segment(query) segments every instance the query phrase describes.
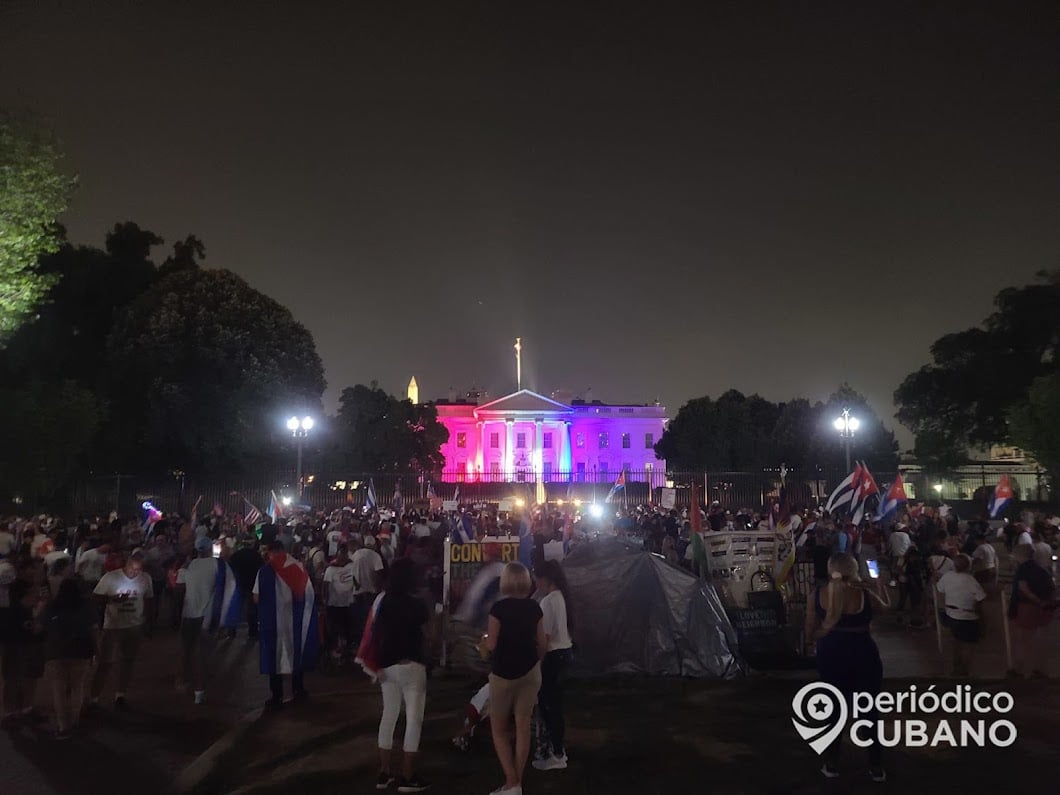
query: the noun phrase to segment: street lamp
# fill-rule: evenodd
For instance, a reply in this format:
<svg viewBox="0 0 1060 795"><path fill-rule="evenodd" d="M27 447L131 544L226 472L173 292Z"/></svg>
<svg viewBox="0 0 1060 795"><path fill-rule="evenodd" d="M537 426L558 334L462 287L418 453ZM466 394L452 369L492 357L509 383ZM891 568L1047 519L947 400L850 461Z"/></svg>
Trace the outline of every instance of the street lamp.
<svg viewBox="0 0 1060 795"><path fill-rule="evenodd" d="M844 442L845 455L846 459L846 468L849 472L851 466L850 457L850 447L853 436L860 426L860 421L855 417L851 415L849 409L844 408L841 416L836 418L833 424L835 428L839 433Z"/></svg>
<svg viewBox="0 0 1060 795"><path fill-rule="evenodd" d="M943 484L937 482L933 487L940 499L942 494L943 488Z"/></svg>
<svg viewBox="0 0 1060 795"><path fill-rule="evenodd" d="M309 416L305 416L300 419L296 416L292 416L287 421L287 427L291 432L296 441L297 451L297 472L298 496L301 497L303 492L303 444L308 432L312 429L315 424L313 418Z"/></svg>

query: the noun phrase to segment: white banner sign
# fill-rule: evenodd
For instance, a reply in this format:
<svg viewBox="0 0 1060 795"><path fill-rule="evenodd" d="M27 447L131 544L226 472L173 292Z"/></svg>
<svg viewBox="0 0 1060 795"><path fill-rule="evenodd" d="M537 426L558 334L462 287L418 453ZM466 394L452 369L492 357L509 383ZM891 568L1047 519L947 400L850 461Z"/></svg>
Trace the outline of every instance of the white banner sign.
<svg viewBox="0 0 1060 795"><path fill-rule="evenodd" d="M660 504L663 509L668 510L675 508L676 504L676 489L672 488L662 488L661 493Z"/></svg>
<svg viewBox="0 0 1060 795"><path fill-rule="evenodd" d="M454 512L458 510L458 500L444 500L442 504L443 510L447 512Z"/></svg>

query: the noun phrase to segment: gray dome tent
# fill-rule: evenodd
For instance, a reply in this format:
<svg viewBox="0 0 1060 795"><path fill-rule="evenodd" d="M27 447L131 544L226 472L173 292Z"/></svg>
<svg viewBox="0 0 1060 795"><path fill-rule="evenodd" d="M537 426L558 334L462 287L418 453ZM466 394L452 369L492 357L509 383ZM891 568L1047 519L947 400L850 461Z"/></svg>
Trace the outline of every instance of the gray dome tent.
<svg viewBox="0 0 1060 795"><path fill-rule="evenodd" d="M713 586L641 549L616 539L601 539L577 545L563 563L575 611L576 672L583 674L625 673L730 678L743 673L736 656L737 642L735 632Z"/></svg>

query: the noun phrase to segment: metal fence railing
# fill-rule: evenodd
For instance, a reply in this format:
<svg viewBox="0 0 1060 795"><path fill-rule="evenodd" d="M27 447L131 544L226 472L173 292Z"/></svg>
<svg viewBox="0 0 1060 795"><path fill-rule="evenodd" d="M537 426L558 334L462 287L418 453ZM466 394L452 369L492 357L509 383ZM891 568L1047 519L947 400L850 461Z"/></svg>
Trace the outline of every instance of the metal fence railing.
<svg viewBox="0 0 1060 795"><path fill-rule="evenodd" d="M499 472L471 475L462 470L446 470L431 476L413 473L307 473L300 498L294 469L234 477L209 478L182 476L164 478L122 474L85 480L72 491L67 508L78 515L104 514L115 508L124 515L132 515L148 499L164 511L189 512L199 496L203 497L200 510L205 513L218 504L226 513L244 509L244 498L265 513L273 495L323 511L350 505L358 508L366 503L369 483L373 483L378 505L389 506L398 498L405 504L427 501L429 490L441 500L459 499L460 504L495 503L510 497L536 503L542 490L547 501L603 502L616 482L618 472L595 471L547 472L538 477L527 471ZM691 504L692 482L699 484L701 499L708 503L716 501L725 509L758 509L780 495L779 469L739 472L665 472L661 470L626 470L624 487L615 492L614 502L629 506L662 501L664 489L673 489L674 507L685 508ZM1019 500L1045 501L1050 495L1044 475L1034 467L975 467L964 467L943 477L928 477L916 466L902 469L910 500L943 499L951 502L976 500L984 503L1003 473L1008 475ZM788 471L785 483L791 505L813 507L826 501L833 488L847 475L843 470ZM882 491L894 480L895 472L874 472L875 479Z"/></svg>

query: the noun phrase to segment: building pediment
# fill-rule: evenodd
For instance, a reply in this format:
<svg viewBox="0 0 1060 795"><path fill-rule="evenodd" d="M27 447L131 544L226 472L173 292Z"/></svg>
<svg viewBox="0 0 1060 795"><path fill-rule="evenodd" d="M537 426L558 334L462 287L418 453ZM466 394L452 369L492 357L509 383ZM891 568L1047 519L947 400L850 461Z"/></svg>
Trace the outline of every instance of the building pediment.
<svg viewBox="0 0 1060 795"><path fill-rule="evenodd" d="M568 405L551 399L527 389L523 389L492 401L476 408L474 413L476 417L504 415L540 416L572 413L573 409Z"/></svg>

